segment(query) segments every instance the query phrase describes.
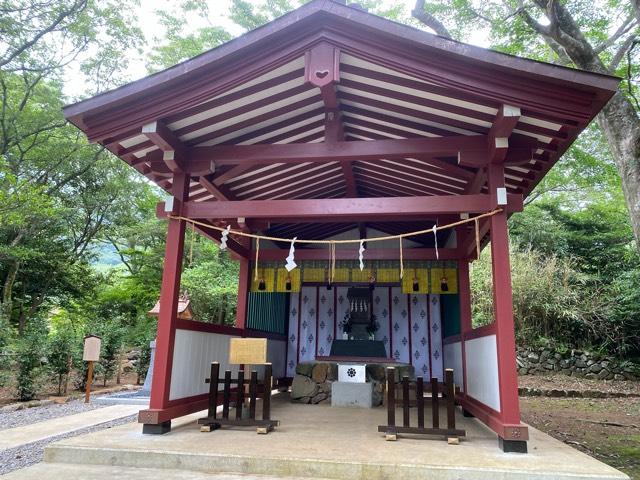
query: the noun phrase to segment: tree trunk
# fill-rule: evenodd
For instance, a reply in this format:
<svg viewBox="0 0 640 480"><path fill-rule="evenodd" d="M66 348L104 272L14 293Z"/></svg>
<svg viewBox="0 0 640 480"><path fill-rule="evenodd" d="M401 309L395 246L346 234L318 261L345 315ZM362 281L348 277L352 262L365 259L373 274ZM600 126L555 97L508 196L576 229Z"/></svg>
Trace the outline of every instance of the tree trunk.
<svg viewBox="0 0 640 480"><path fill-rule="evenodd" d="M608 142L614 160L622 181L622 188L630 216L637 247L640 248L640 122L634 108L622 93L618 91L608 104L598 116L597 120Z"/></svg>

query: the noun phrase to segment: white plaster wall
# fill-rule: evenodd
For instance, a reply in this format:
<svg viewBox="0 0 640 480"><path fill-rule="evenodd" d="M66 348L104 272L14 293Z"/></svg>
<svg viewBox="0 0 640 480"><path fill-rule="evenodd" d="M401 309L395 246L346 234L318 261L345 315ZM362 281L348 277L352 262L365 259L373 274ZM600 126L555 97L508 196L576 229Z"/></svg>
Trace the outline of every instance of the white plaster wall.
<svg viewBox="0 0 640 480"><path fill-rule="evenodd" d="M211 362L219 361L221 373L228 369L235 373L239 370L237 366L230 367L228 362L229 356L229 340L236 336L188 330L176 329L170 390L170 400L184 398L209 392L209 385L205 383L205 379L209 378Z"/></svg>
<svg viewBox="0 0 640 480"><path fill-rule="evenodd" d="M180 399L209 392L209 385L204 382L205 378L209 378L211 362L218 361L220 365L220 376L224 376L224 371L228 369L233 372L232 376L235 377L239 369L238 365L229 366L229 340L238 336L178 329L175 338L170 394L170 400ZM267 339L267 360L272 363L272 369L273 377L277 379L285 376L285 358L287 345L285 341ZM258 372L258 378L262 380L264 373L264 365L250 367ZM224 387L220 384L219 391Z"/></svg>
<svg viewBox="0 0 640 480"><path fill-rule="evenodd" d="M444 355L443 357L444 369L453 369L454 373L454 382L460 389L462 391L464 390L463 379L462 350L462 346L461 342L455 342L453 343L445 344L443 348Z"/></svg>
<svg viewBox="0 0 640 480"><path fill-rule="evenodd" d="M498 370L496 335L488 335L486 336L472 339L465 342L465 357L467 377L467 394L495 410L500 412L500 400Z"/></svg>

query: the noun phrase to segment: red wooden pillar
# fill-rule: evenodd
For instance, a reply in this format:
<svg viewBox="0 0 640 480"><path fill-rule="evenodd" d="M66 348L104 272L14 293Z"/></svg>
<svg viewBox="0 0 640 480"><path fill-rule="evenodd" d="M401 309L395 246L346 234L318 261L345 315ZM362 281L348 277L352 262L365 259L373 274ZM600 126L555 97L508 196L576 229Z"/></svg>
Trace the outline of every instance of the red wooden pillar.
<svg viewBox="0 0 640 480"><path fill-rule="evenodd" d="M168 219L168 226L160 299L154 367L149 411L156 411L168 408L170 391L171 375L178 306L185 233L185 220ZM178 205L188 199L189 175L182 173L176 173L173 180L172 193ZM170 430L170 420L163 422L159 420L156 424L144 422L143 433L164 433Z"/></svg>
<svg viewBox="0 0 640 480"><path fill-rule="evenodd" d="M503 425L503 435L500 435L500 445L506 451L513 451L526 452L527 429L521 425L518 394L518 386L511 278L510 274L509 243L506 211L490 217L493 290L493 300L498 362L500 401L500 418ZM488 183L490 195L496 198L498 188L504 188L504 166L493 164L488 169Z"/></svg>
<svg viewBox="0 0 640 480"><path fill-rule="evenodd" d="M246 258L242 258L239 260L240 264L238 286L237 306L237 310L235 326L238 328L245 329L248 310L248 300L250 284L250 261Z"/></svg>
<svg viewBox="0 0 640 480"><path fill-rule="evenodd" d="M471 297L471 293L469 271L469 263L467 259L459 259L458 263L459 289L460 313L460 333L463 376L463 389L465 396L467 391L467 382L466 361L465 344L466 336L472 328Z"/></svg>

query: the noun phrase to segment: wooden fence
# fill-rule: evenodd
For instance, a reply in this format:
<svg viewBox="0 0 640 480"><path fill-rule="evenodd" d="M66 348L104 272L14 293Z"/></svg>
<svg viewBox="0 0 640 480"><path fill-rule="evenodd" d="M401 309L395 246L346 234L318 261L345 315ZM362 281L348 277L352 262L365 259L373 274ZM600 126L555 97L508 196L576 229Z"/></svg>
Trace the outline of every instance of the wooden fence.
<svg viewBox="0 0 640 480"><path fill-rule="evenodd" d="M244 370L240 370L236 379L231 378L231 371L226 369L223 380L219 378L219 362L212 362L210 378L204 380L209 384L209 397L208 416L198 420L198 424L202 425L201 431L209 431L217 429L223 425L240 426L257 426L257 433L267 433L279 425L279 421L271 419L271 394L273 378L271 364L265 364L264 381L260 384L256 371L251 371L250 378L245 380ZM256 404L260 394L262 394L262 419L256 419ZM218 418L217 411L220 393L217 387L223 383L222 398L222 416ZM243 415L244 405L248 400L248 416ZM230 418L230 410L232 403L235 408L235 416ZM248 392L246 392L245 386L248 386Z"/></svg>
<svg viewBox="0 0 640 480"><path fill-rule="evenodd" d="M409 376L404 376L399 384L396 380L395 367L387 367L387 404L388 414L387 425L378 425L378 431L386 434L386 440L396 440L399 433L412 434L441 435L448 439L450 443L457 443L458 439L466 435L465 430L456 428L455 409L455 387L453 379L453 370L449 369L445 371L445 384L440 384L437 378L432 378L429 384L425 385L423 377L417 377L415 382L409 380ZM425 426L425 393L431 393L431 426ZM446 410L446 427L441 427L440 416L441 405L444 400ZM399 402L402 407L402 426L396 425L396 407ZM411 426L411 409L414 405L417 410L417 426ZM401 386L402 393L400 401L396 400L396 386ZM415 391L415 402L410 398L413 391Z"/></svg>

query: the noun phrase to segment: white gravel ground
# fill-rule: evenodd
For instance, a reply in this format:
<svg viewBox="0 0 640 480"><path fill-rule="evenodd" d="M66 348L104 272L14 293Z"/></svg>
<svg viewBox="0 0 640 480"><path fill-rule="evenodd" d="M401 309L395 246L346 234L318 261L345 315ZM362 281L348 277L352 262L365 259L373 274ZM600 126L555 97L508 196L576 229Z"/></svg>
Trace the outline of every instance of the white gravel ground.
<svg viewBox="0 0 640 480"><path fill-rule="evenodd" d="M67 438L113 427L134 421L136 420L137 414L133 415L72 432L25 445L11 449L0 451L0 475L35 464L42 461L45 447L51 443ZM69 404L41 407L36 407L26 410L38 410L50 407L62 408L72 405L70 409L62 410L54 412L49 412L50 417L45 417L46 413L42 413L43 417L38 421L70 414L82 412L83 402L70 402ZM81 407L72 404L75 403L80 403ZM99 408L102 406L95 406L92 408Z"/></svg>
<svg viewBox="0 0 640 480"><path fill-rule="evenodd" d="M0 410L0 431L9 428L13 428L55 418L80 413L107 406L94 403L85 404L83 399L78 399L62 404L53 404L10 411L6 410Z"/></svg>

